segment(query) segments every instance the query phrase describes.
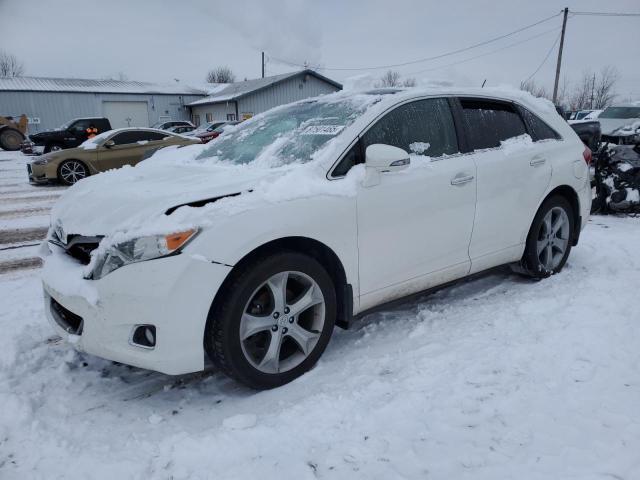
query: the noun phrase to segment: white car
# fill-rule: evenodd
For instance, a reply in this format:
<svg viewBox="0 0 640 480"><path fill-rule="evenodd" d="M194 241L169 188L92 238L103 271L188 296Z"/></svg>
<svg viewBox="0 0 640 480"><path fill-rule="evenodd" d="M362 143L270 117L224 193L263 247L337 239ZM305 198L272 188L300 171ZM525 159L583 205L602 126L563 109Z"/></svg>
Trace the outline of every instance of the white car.
<svg viewBox="0 0 640 480"><path fill-rule="evenodd" d="M506 263L536 278L560 272L588 219L591 201L588 170L590 152L550 103L518 91L411 89L332 94L272 109L228 130L210 144L164 149L140 164L91 177L71 187L53 209L43 275L46 313L57 332L81 351L123 363L176 375L203 370L210 360L230 376L254 388L271 388L287 383L309 370L325 351L335 325L346 327L354 317L394 300Z"/></svg>

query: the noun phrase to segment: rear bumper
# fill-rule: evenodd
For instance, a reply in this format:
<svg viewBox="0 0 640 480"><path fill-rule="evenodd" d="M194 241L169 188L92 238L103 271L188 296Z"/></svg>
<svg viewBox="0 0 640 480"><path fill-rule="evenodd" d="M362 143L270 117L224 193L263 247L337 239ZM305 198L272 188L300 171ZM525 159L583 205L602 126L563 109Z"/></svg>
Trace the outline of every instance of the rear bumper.
<svg viewBox="0 0 640 480"><path fill-rule="evenodd" d="M207 316L215 294L231 268L195 259L185 253L171 257L124 266L99 280L86 280L81 277L84 266L52 246L55 251L45 259L43 271L43 285L46 316L57 333L71 343L77 350L122 363L174 375L203 370L205 363L203 339ZM135 345L131 341L134 329L140 325L153 325L156 329L156 346L150 349Z"/></svg>

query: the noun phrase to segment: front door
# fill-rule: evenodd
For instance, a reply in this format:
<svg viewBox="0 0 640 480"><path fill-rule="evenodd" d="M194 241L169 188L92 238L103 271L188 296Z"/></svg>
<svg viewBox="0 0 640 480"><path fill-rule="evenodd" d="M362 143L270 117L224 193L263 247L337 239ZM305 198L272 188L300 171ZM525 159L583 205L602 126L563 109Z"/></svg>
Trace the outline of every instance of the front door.
<svg viewBox="0 0 640 480"><path fill-rule="evenodd" d="M148 141L143 131L135 130L126 130L113 135L109 140L113 140L113 145L107 147L103 145L99 148L98 155L98 171L105 171L110 169L119 168L125 165L134 165L141 160L145 150L142 146Z"/></svg>
<svg viewBox="0 0 640 480"><path fill-rule="evenodd" d="M468 249L473 223L476 197L475 164L471 156L460 154L453 119L446 99L426 99L404 104L387 113L361 137L361 151L366 152L366 146L379 143L396 146L411 152L411 165L405 171L381 173L380 184L370 187L359 186L357 199L360 290L360 307L364 309L465 275L469 269Z"/></svg>

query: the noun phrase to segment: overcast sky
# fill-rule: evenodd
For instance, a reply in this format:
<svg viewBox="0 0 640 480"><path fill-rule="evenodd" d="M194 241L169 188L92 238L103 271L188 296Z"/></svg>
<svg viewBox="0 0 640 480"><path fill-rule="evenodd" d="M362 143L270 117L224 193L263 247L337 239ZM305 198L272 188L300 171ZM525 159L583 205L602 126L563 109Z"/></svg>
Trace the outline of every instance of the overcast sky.
<svg viewBox="0 0 640 480"><path fill-rule="evenodd" d="M367 1L309 0L260 1L240 0L220 2L212 0L152 1L0 0L0 48L16 55L25 63L27 75L40 76L91 78L116 77L121 72L130 79L165 83L177 80L189 84L202 83L208 68L228 64L240 79L260 77L260 51L265 50L268 56L267 75L292 71L297 67L278 63L275 58L333 68L356 68L407 62L448 52L496 37L559 12L565 6L577 11L640 12L639 0L524 1L508 0L371 0ZM485 78L488 85L518 84L536 70L557 38L562 20L560 16L538 26L492 44L441 59L396 68L403 75L479 86ZM606 65L615 65L621 76L617 89L622 99L640 99L640 17L622 18L577 16L569 18L562 75L575 82L586 69L597 70ZM534 78L539 83L552 88L557 51L557 46ZM364 71L320 70L323 74L340 81L359 74L381 75L383 69ZM524 42L498 52L493 51L519 42ZM469 58L484 54L481 58L465 62Z"/></svg>

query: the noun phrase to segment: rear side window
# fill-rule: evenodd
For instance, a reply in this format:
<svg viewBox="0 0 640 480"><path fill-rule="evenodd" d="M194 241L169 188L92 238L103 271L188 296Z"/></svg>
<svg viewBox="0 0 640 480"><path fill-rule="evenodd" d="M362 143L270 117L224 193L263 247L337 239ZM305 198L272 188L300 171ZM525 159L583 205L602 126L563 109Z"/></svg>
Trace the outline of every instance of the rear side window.
<svg viewBox="0 0 640 480"><path fill-rule="evenodd" d="M401 105L385 115L362 136L363 152L370 145L380 143L399 147L410 153L438 157L444 154L453 154L459 152L456 132L452 116L447 99L425 99Z"/></svg>
<svg viewBox="0 0 640 480"><path fill-rule="evenodd" d="M139 141L149 140L145 132L137 131L125 131L114 136L112 139L116 145L134 144Z"/></svg>
<svg viewBox="0 0 640 480"><path fill-rule="evenodd" d="M499 147L501 141L527 133L525 125L520 115L511 104L500 102L477 99L460 98L470 149L476 150Z"/></svg>
<svg viewBox="0 0 640 480"><path fill-rule="evenodd" d="M153 132L144 132L143 135L143 140L153 141L162 140L167 137L171 136L171 135L167 133Z"/></svg>
<svg viewBox="0 0 640 480"><path fill-rule="evenodd" d="M534 141L537 141L551 139L560 140L562 137L541 119L525 108L520 106L519 108L525 121L526 122L531 136Z"/></svg>

